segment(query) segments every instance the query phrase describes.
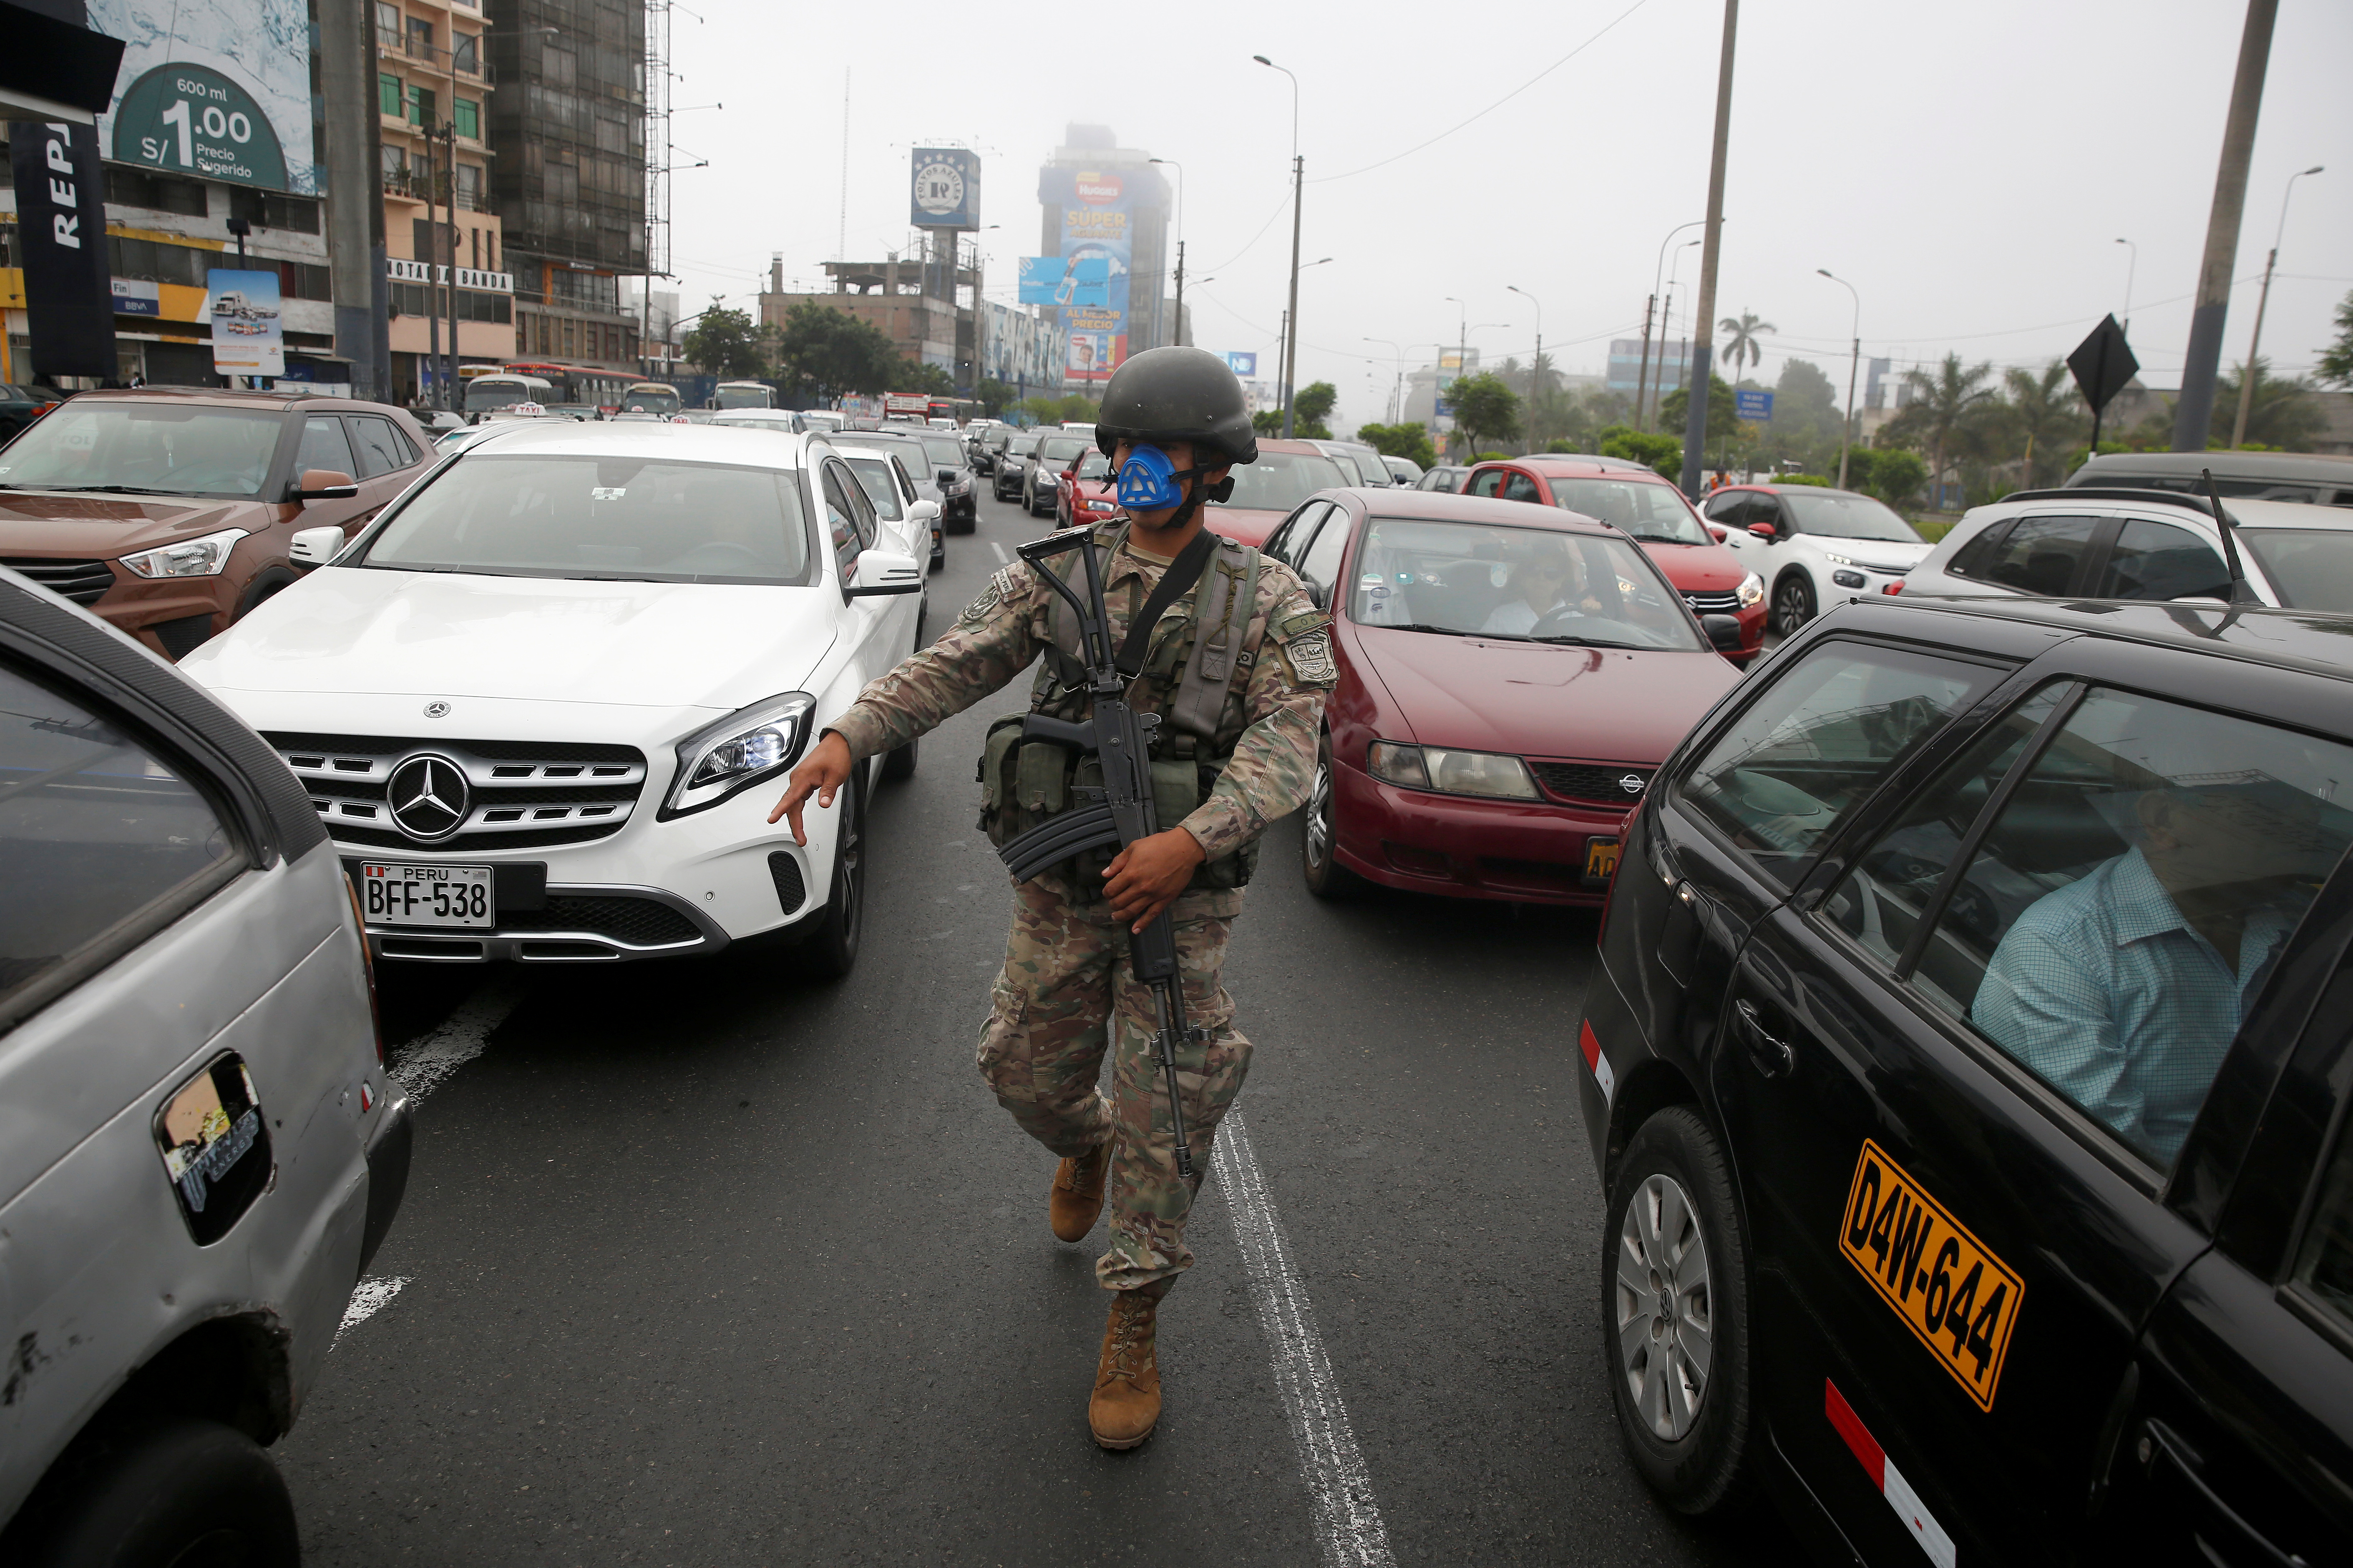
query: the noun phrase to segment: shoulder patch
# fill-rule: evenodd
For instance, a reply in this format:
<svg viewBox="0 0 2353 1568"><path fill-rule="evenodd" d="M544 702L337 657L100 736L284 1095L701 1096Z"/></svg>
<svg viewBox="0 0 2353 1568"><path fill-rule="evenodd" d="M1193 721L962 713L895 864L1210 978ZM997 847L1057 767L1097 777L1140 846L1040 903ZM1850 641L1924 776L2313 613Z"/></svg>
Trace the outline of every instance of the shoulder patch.
<svg viewBox="0 0 2353 1568"><path fill-rule="evenodd" d="M964 625L977 626L1007 598L1015 592L1010 567L999 569L961 615L960 620Z"/></svg>
<svg viewBox="0 0 2353 1568"><path fill-rule="evenodd" d="M1287 641L1283 646L1282 654L1298 683L1304 686L1327 688L1336 684L1337 674L1328 626Z"/></svg>
<svg viewBox="0 0 2353 1568"><path fill-rule="evenodd" d="M1275 623L1270 628L1270 632L1279 642L1291 643L1305 635L1328 626L1330 623L1329 614L1320 610L1312 610L1293 615Z"/></svg>

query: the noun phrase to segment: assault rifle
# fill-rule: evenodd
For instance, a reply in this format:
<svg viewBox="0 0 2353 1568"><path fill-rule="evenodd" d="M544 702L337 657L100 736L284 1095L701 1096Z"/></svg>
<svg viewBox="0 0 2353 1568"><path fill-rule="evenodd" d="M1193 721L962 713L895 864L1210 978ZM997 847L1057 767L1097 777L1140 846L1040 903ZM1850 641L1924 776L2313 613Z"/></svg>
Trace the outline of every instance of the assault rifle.
<svg viewBox="0 0 2353 1568"><path fill-rule="evenodd" d="M1053 864L1092 849L1131 845L1159 831L1150 772L1150 750L1161 716L1134 711L1124 698L1126 680L1112 645L1098 554L1090 527L1050 534L1018 548L1046 584L1069 603L1077 618L1092 710L1087 721L1075 723L1033 712L1023 719L1022 738L1064 743L1100 759L1103 788L1079 790L1084 800L1002 845L998 852L1017 880L1025 881ZM1206 1031L1187 1026L1171 922L1165 910L1129 940L1134 973L1155 994L1159 1028L1155 1041L1168 1088L1179 1174L1190 1182L1194 1170L1178 1083L1177 1046L1206 1037ZM1051 557L1079 550L1086 584L1083 596L1046 564ZM1182 575L1188 564L1195 578L1211 551L1189 548L1163 577L1179 595L1191 583ZM1140 622L1147 626L1157 618L1159 606L1148 604Z"/></svg>

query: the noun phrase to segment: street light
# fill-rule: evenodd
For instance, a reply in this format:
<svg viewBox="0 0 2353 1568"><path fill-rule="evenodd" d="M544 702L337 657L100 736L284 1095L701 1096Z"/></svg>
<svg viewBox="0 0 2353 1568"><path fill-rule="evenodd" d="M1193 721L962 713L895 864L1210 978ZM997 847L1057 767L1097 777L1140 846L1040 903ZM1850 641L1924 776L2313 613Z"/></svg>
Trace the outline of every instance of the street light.
<svg viewBox="0 0 2353 1568"><path fill-rule="evenodd" d="M1543 373L1542 353L1541 304L1533 294L1515 286L1506 285L1507 291L1519 293L1532 301L1537 310L1535 354L1531 370L1529 403L1531 415L1528 444L1532 449L1534 439L1534 416Z"/></svg>
<svg viewBox="0 0 2353 1568"><path fill-rule="evenodd" d="M1851 283L1823 268L1817 268L1818 274L1847 289L1853 301L1852 330L1850 372L1846 415L1842 426L1838 487L1842 489L1847 486L1850 441L1857 416L1854 404L1857 371L1859 367L1859 294Z"/></svg>
<svg viewBox="0 0 2353 1568"><path fill-rule="evenodd" d="M1362 341L1382 342L1392 348L1395 381L1388 409L1386 423L1396 424L1400 416L1399 405L1401 395L1403 347L1394 341L1365 336Z"/></svg>
<svg viewBox="0 0 2353 1568"><path fill-rule="evenodd" d="M2123 315L2121 325L2128 337L2130 315L2130 304L2135 273L2137 269L2137 243L2128 238L2119 237L2114 242L2128 247L2127 279L2125 290Z"/></svg>
<svg viewBox="0 0 2353 1568"><path fill-rule="evenodd" d="M2281 214L2274 245L2268 256L2247 361L2242 368L2241 391L2231 446L2234 450L2242 446L2251 414L2253 392L2257 375L2257 353L2277 251L2284 236L2288 203L2295 180L2323 172L2323 166L2316 165L2290 176L2284 192Z"/></svg>
<svg viewBox="0 0 2353 1568"><path fill-rule="evenodd" d="M1653 381L1651 392L1652 413L1656 413L1663 402L1665 360L1672 330L1672 293L1678 281L1681 250L1702 245L1704 240L1696 238L1675 247L1673 260L1668 269L1662 291L1659 299L1659 315L1660 319L1658 374ZM1643 423L1639 407L1637 427L1641 428Z"/></svg>
<svg viewBox="0 0 2353 1568"><path fill-rule="evenodd" d="M1185 341L1183 299L1185 277L1184 268L1185 247L1184 232L1184 168L1181 162L1155 157L1148 160L1150 163L1166 165L1177 170L1177 260L1175 271L1176 299L1176 313L1175 334L1176 342L1181 345Z"/></svg>
<svg viewBox="0 0 2353 1568"><path fill-rule="evenodd" d="M1294 314L1287 310L1283 319L1278 351L1278 369L1287 365L1295 366L1296 334L1293 330ZM1283 384L1284 438L1289 438L1291 422L1289 371ZM1292 288L1293 300L1296 300L1298 272L1331 262L1335 258L1327 257L1302 267L1294 265Z"/></svg>
<svg viewBox="0 0 2353 1568"><path fill-rule="evenodd" d="M1641 366L1638 380L1634 414L1635 426L1638 430L1643 427L1650 369L1651 324L1652 312L1657 307L1665 264L1665 252L1675 236L1691 227L1704 226L1704 218L1676 226L1662 241L1654 271L1653 290L1646 304Z"/></svg>
<svg viewBox="0 0 2353 1568"><path fill-rule="evenodd" d="M1296 326L1301 243L1301 210L1303 193L1303 163L1298 152L1299 86L1295 74L1261 55L1253 55L1253 60L1284 74L1291 81L1293 98L1293 142L1294 228L1288 305L1284 324L1286 356L1282 365L1282 437L1289 438L1293 434L1292 394L1295 374Z"/></svg>

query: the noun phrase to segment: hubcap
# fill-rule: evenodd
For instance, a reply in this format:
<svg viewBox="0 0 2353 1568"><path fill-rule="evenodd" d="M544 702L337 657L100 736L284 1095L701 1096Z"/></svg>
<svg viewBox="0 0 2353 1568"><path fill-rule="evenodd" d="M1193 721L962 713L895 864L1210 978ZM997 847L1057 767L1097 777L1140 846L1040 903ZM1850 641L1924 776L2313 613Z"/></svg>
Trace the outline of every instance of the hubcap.
<svg viewBox="0 0 2353 1568"><path fill-rule="evenodd" d="M1793 581L1782 588L1778 596L1779 617L1784 631L1794 630L1809 618L1806 592L1802 584Z"/></svg>
<svg viewBox="0 0 2353 1568"><path fill-rule="evenodd" d="M1677 1440L1688 1434L1704 1404L1713 1355L1712 1291L1704 1238L1686 1192L1670 1176L1657 1173L1644 1179L1629 1204L1621 1225L1613 1294L1619 1353L1631 1405L1643 1425L1661 1439Z"/></svg>
<svg viewBox="0 0 2353 1568"><path fill-rule="evenodd" d="M1319 760L1313 777L1305 827L1308 854L1313 863L1321 867L1329 858L1332 838L1331 814L1331 782L1328 763Z"/></svg>

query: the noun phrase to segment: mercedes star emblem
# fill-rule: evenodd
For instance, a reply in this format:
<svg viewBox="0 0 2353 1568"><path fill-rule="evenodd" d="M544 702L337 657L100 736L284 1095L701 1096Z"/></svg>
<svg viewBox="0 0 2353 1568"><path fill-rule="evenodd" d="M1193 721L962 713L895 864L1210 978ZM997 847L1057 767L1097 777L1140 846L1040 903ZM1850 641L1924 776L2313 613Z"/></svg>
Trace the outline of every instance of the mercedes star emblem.
<svg viewBox="0 0 2353 1568"><path fill-rule="evenodd" d="M1644 781L1641 776L1630 773L1621 776L1618 782L1622 791L1630 795L1641 794L1644 787Z"/></svg>
<svg viewBox="0 0 2353 1568"><path fill-rule="evenodd" d="M387 783L387 809L393 820L407 837L422 841L440 840L457 830L466 821L471 795L464 771L452 759L435 753L419 753L404 759L393 769Z"/></svg>
<svg viewBox="0 0 2353 1568"><path fill-rule="evenodd" d="M425 716L437 719L447 716L450 710L450 705L443 700L437 700L427 703L424 710Z"/></svg>

